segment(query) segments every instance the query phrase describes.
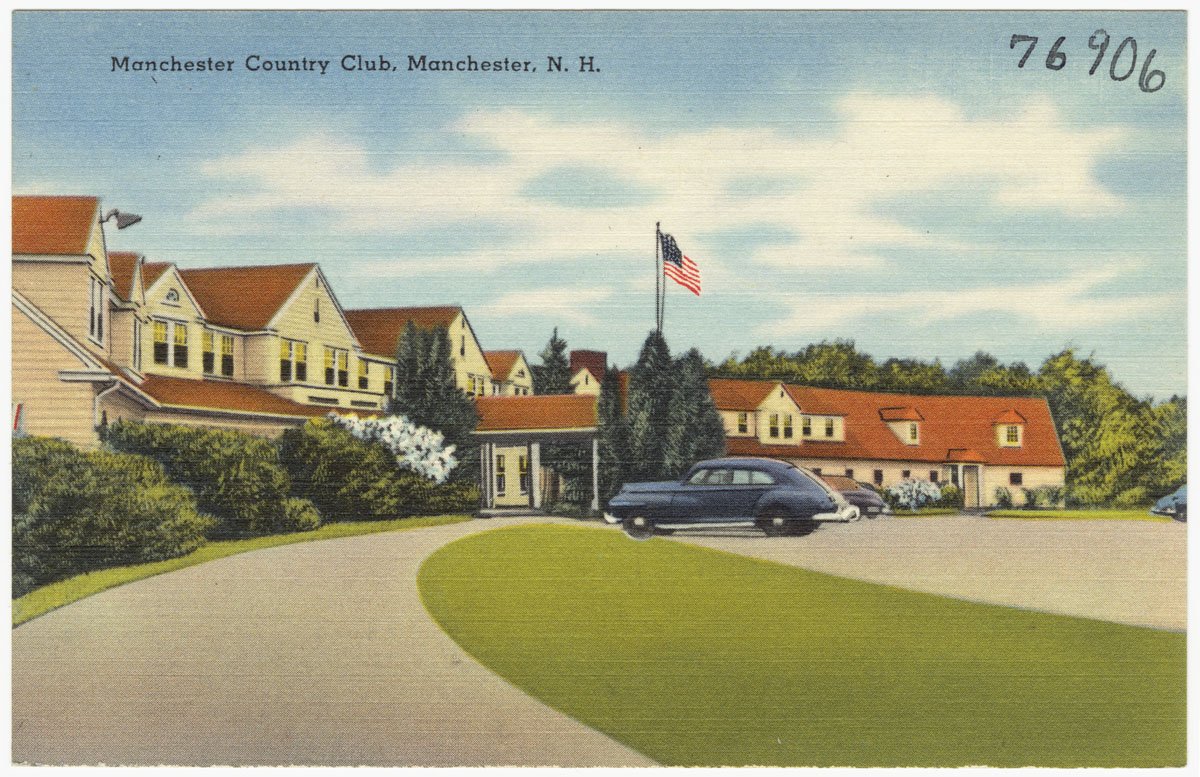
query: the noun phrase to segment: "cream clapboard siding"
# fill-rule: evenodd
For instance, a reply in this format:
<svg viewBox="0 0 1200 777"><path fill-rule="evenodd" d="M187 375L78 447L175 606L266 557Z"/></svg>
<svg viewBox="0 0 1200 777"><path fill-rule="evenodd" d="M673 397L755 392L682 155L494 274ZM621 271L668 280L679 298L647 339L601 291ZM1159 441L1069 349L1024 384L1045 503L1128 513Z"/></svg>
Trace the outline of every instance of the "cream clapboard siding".
<svg viewBox="0 0 1200 777"><path fill-rule="evenodd" d="M464 314L459 310L448 328L448 334L451 341L453 358L459 386L469 394L476 394L477 382L482 381L482 390L478 395L485 396L491 395L492 391L491 371L481 348Z"/></svg>
<svg viewBox="0 0 1200 777"><path fill-rule="evenodd" d="M255 365L254 382L259 382L273 393L300 403L311 404L310 397L314 396L336 400L338 406L367 411L381 408L383 404L383 370L374 363L368 369L369 388L364 392L358 389L358 363L365 355L339 312L328 283L314 271L301 284L289 303L277 314L274 323L274 333L262 340L264 350L260 352L257 342L249 358ZM280 343L286 340L306 343L307 380L302 383L295 381L280 382ZM325 383L325 348L347 352L347 387L338 386L335 373L334 386ZM319 310L319 321L314 320L314 310ZM364 407L357 403L370 403L370 407Z"/></svg>
<svg viewBox="0 0 1200 777"><path fill-rule="evenodd" d="M522 492L520 486L520 461L522 457L528 457L528 448L523 445L498 447L494 448L494 459L492 463L493 491L495 498L495 507L528 507L530 503L529 491ZM504 493L499 491L499 460L502 456L504 460ZM530 471L529 480L532 488L532 475Z"/></svg>
<svg viewBox="0 0 1200 777"><path fill-rule="evenodd" d="M71 262L38 261L13 261L12 266L12 286L78 341L95 351L99 350L89 336L89 280L92 276L89 263Z"/></svg>
<svg viewBox="0 0 1200 777"><path fill-rule="evenodd" d="M492 393L496 395L533 395L532 372L523 354L519 354L511 367L507 376L499 383L493 383Z"/></svg>
<svg viewBox="0 0 1200 777"><path fill-rule="evenodd" d="M202 363L202 339L205 323L200 311L192 301L184 283L174 267L169 267L148 291L144 310L149 321L143 326L142 339L142 373L192 379L204 378ZM168 345L168 364L156 363L154 359L154 324L156 320L168 323L167 339ZM186 368L174 366L174 330L171 325L187 327L188 364ZM218 337L215 346L215 372L220 373L220 343ZM178 302L168 302L167 298L173 291L178 294ZM236 365L237 344L235 339L235 379L237 378Z"/></svg>
<svg viewBox="0 0 1200 777"><path fill-rule="evenodd" d="M572 378L570 383L573 393L577 394L592 395L599 395L601 392L601 384L591 372L584 368L580 368Z"/></svg>
<svg viewBox="0 0 1200 777"><path fill-rule="evenodd" d="M809 419L811 432L810 436L805 436L803 431L804 417L800 419L800 428L797 434L802 441L809 442L845 442L845 420L842 416L814 415L806 414L805 416ZM833 422L832 436L827 436L826 430L828 420Z"/></svg>
<svg viewBox="0 0 1200 777"><path fill-rule="evenodd" d="M996 489L1005 487L1011 494L1014 506L1023 506L1026 502L1022 488L1037 488L1043 486L1063 486L1065 474L1064 468L1052 467L1030 467L986 466L982 468L981 497L983 504L996 504ZM1022 485L1010 485L1010 473L1020 473L1022 477Z"/></svg>
<svg viewBox="0 0 1200 777"><path fill-rule="evenodd" d="M12 325L13 352L20 357L12 360L12 402L22 404L23 428L27 434L62 438L84 448L93 448L100 444L95 430L94 407L95 390L89 382L62 382L58 376L59 370L80 370L85 366L23 313L14 307Z"/></svg>
<svg viewBox="0 0 1200 777"><path fill-rule="evenodd" d="M144 419L148 409L123 391L115 391L107 394L100 399L99 408L109 424L119 421L139 421Z"/></svg>
<svg viewBox="0 0 1200 777"><path fill-rule="evenodd" d="M796 444L800 439L800 430L801 410L781 386L775 386L757 408L758 419L757 430L758 439L764 444ZM773 414L778 416L778 437L771 437L770 418ZM788 416L791 416L792 437L785 437L785 421Z"/></svg>
<svg viewBox="0 0 1200 777"><path fill-rule="evenodd" d="M139 312L131 310L117 310L111 312L110 327L110 351L112 360L122 366L126 366L132 369L134 365L134 323L135 319L141 320ZM143 328L147 325L143 322Z"/></svg>
<svg viewBox="0 0 1200 777"><path fill-rule="evenodd" d="M725 428L726 437L753 437L758 436L757 425L757 414L753 411L720 411ZM738 417L745 412L746 418L747 432L739 432Z"/></svg>
<svg viewBox="0 0 1200 777"><path fill-rule="evenodd" d="M921 421L896 421L894 422L887 422L887 425L901 442L907 445L916 446L920 444L920 439ZM910 433L910 427L914 422L917 426L917 441L912 441Z"/></svg>
<svg viewBox="0 0 1200 777"><path fill-rule="evenodd" d="M889 487L904 480L904 472L909 472L909 477L924 480L931 480L930 473L937 470L939 484L950 483L950 469L944 464L933 462L876 460L866 459L833 459L821 458L818 449L810 456L787 459L793 463L809 469L819 469L821 474L838 475L845 475L847 470L853 470L852 477L861 482L874 484L874 471L880 469L883 473L883 487Z"/></svg>

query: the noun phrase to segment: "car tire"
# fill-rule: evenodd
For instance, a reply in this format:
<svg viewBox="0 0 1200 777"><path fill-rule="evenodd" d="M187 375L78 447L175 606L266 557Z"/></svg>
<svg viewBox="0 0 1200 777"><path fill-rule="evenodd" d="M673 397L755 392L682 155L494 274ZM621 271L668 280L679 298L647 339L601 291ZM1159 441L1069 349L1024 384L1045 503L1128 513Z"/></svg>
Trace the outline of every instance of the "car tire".
<svg viewBox="0 0 1200 777"><path fill-rule="evenodd" d="M1187 512L1186 508L1178 508L1174 516L1174 520L1186 523L1187 519Z"/></svg>
<svg viewBox="0 0 1200 777"><path fill-rule="evenodd" d="M631 538L639 541L651 538L655 532L654 524L653 520L647 517L638 515L626 517L622 522L622 528L627 535Z"/></svg>
<svg viewBox="0 0 1200 777"><path fill-rule="evenodd" d="M818 528L818 522L810 519L801 519L790 522L791 536L806 536L812 534Z"/></svg>
<svg viewBox="0 0 1200 777"><path fill-rule="evenodd" d="M790 529L792 523L784 513L772 511L761 515L756 521L756 525L768 537L778 537L787 535L791 533Z"/></svg>

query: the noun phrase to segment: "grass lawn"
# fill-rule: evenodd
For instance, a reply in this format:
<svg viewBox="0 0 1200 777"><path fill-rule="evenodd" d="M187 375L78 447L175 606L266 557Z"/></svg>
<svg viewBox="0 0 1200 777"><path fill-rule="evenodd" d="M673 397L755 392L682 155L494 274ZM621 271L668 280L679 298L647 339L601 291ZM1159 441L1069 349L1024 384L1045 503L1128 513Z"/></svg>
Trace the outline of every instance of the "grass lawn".
<svg viewBox="0 0 1200 777"><path fill-rule="evenodd" d="M294 543L434 526L470 520L469 516L445 515L441 516L426 516L384 521L332 523L313 531L237 540L210 542L190 554L173 559L130 566L109 568L79 575L35 589L13 601L13 626L19 625L49 611L116 586L240 553Z"/></svg>
<svg viewBox="0 0 1200 777"><path fill-rule="evenodd" d="M658 539L635 543L613 529L531 525L489 531L452 542L428 558L417 575L422 598L433 618L472 656L523 691L665 765L892 766L1181 766L1185 763L1186 635L962 601L861 582Z"/></svg>
<svg viewBox="0 0 1200 777"><path fill-rule="evenodd" d="M1170 518L1148 514L1148 507L1143 509L1104 509L1082 510L991 510L986 515L990 518L1037 520L1126 520L1172 522Z"/></svg>

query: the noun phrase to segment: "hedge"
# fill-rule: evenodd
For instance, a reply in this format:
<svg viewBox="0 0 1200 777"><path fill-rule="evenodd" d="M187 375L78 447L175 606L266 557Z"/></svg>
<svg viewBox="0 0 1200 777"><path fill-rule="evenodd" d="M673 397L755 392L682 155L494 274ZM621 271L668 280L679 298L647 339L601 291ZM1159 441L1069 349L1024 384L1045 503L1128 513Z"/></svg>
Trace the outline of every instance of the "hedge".
<svg viewBox="0 0 1200 777"><path fill-rule="evenodd" d="M327 419L312 419L301 428L287 430L279 440L279 457L292 480L292 495L311 500L327 521L378 520L472 509L478 503L478 488L472 484L451 481L440 485L411 472L398 469L394 457L380 444L359 440Z"/></svg>
<svg viewBox="0 0 1200 777"><path fill-rule="evenodd" d="M86 453L63 441L35 436L13 440L13 597L17 597L37 587L84 572L112 566L163 560L188 554L204 543L206 534L216 523L212 517L198 513L192 495L184 488L169 483L160 464L143 456L104 451Z"/></svg>
<svg viewBox="0 0 1200 777"><path fill-rule="evenodd" d="M287 502L292 481L279 460L278 450L271 441L234 431L137 422L119 422L110 426L105 436L106 442L117 450L149 456L161 463L169 479L192 490L199 509L216 517L219 522L211 534L216 539L308 530L319 526L321 517L311 505Z"/></svg>

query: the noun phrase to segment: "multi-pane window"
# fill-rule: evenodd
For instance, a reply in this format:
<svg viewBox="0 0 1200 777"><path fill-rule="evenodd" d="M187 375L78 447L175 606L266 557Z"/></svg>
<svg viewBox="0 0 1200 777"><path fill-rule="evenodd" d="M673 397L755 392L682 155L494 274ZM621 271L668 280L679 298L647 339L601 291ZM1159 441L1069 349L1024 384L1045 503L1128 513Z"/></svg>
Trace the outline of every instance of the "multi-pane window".
<svg viewBox="0 0 1200 777"><path fill-rule="evenodd" d="M234 338L230 335L221 335L221 353L222 357L221 374L226 377L233 377L234 373Z"/></svg>
<svg viewBox="0 0 1200 777"><path fill-rule="evenodd" d="M326 385L335 385L335 350L326 347L324 354L325 380Z"/></svg>
<svg viewBox="0 0 1200 777"><path fill-rule="evenodd" d="M304 382L307 380L307 348L306 343L300 342L294 342L294 377L297 382Z"/></svg>
<svg viewBox="0 0 1200 777"><path fill-rule="evenodd" d="M476 380L476 391L475 393L479 396L484 396L485 390L485 379L481 376L477 376L475 380Z"/></svg>
<svg viewBox="0 0 1200 777"><path fill-rule="evenodd" d="M394 384L394 367L389 366L385 367L384 390L384 394L389 397L392 396Z"/></svg>
<svg viewBox="0 0 1200 777"><path fill-rule="evenodd" d="M739 412L737 416L737 428L738 432L743 434L748 432L748 412Z"/></svg>
<svg viewBox="0 0 1200 777"><path fill-rule="evenodd" d="M1015 445L1019 443L1019 428L1015 425L1010 425L1006 427L1006 442L1011 445Z"/></svg>
<svg viewBox="0 0 1200 777"><path fill-rule="evenodd" d="M784 438L793 438L793 418L791 414L785 414L784 419L783 434Z"/></svg>
<svg viewBox="0 0 1200 777"><path fill-rule="evenodd" d="M930 482L935 484L939 482L939 472L936 470L930 470Z"/></svg>
<svg viewBox="0 0 1200 777"><path fill-rule="evenodd" d="M779 438L779 414L771 414L769 417L769 436L772 438Z"/></svg>
<svg viewBox="0 0 1200 777"><path fill-rule="evenodd" d="M806 416L802 418L802 436L807 437L811 436L812 430L811 418Z"/></svg>
<svg viewBox="0 0 1200 777"><path fill-rule="evenodd" d="M215 370L214 337L212 331L206 329L202 333L202 366L204 374L213 374Z"/></svg>
<svg viewBox="0 0 1200 777"><path fill-rule="evenodd" d="M835 427L833 418L827 418L825 421L825 437L830 438L834 437L834 429Z"/></svg>
<svg viewBox="0 0 1200 777"><path fill-rule="evenodd" d="M174 326L174 343L173 366L185 369L188 365L188 346L187 329L186 325L176 323Z"/></svg>
<svg viewBox="0 0 1200 777"><path fill-rule="evenodd" d="M1023 485L1023 477L1022 473L1018 472L1011 472L1009 477L1010 485L1019 486Z"/></svg>
<svg viewBox="0 0 1200 777"><path fill-rule="evenodd" d="M519 488L522 495L529 494L530 482L529 459L526 455L519 455Z"/></svg>
<svg viewBox="0 0 1200 777"><path fill-rule="evenodd" d="M909 438L910 442L918 442L918 427L916 423L909 423Z"/></svg>
<svg viewBox="0 0 1200 777"><path fill-rule="evenodd" d="M882 485L884 475L883 470L879 469L875 469L873 473L873 482L877 485Z"/></svg>
<svg viewBox="0 0 1200 777"><path fill-rule="evenodd" d="M91 276L89 288L89 335L99 342L103 339L104 286L99 279Z"/></svg>
<svg viewBox="0 0 1200 777"><path fill-rule="evenodd" d="M345 350L338 353L338 385L342 387L348 387L348 354Z"/></svg>
<svg viewBox="0 0 1200 777"><path fill-rule="evenodd" d="M358 386L360 390L366 390L368 387L368 377L369 363L363 359L358 359Z"/></svg>
<svg viewBox="0 0 1200 777"><path fill-rule="evenodd" d="M496 455L496 489L498 495L504 495L506 488L505 455Z"/></svg>
<svg viewBox="0 0 1200 777"><path fill-rule="evenodd" d="M168 365L169 347L167 337L167 323L160 321L153 321L153 357L156 364Z"/></svg>
<svg viewBox="0 0 1200 777"><path fill-rule="evenodd" d="M287 382L292 380L293 342L286 340L280 340L280 382Z"/></svg>

